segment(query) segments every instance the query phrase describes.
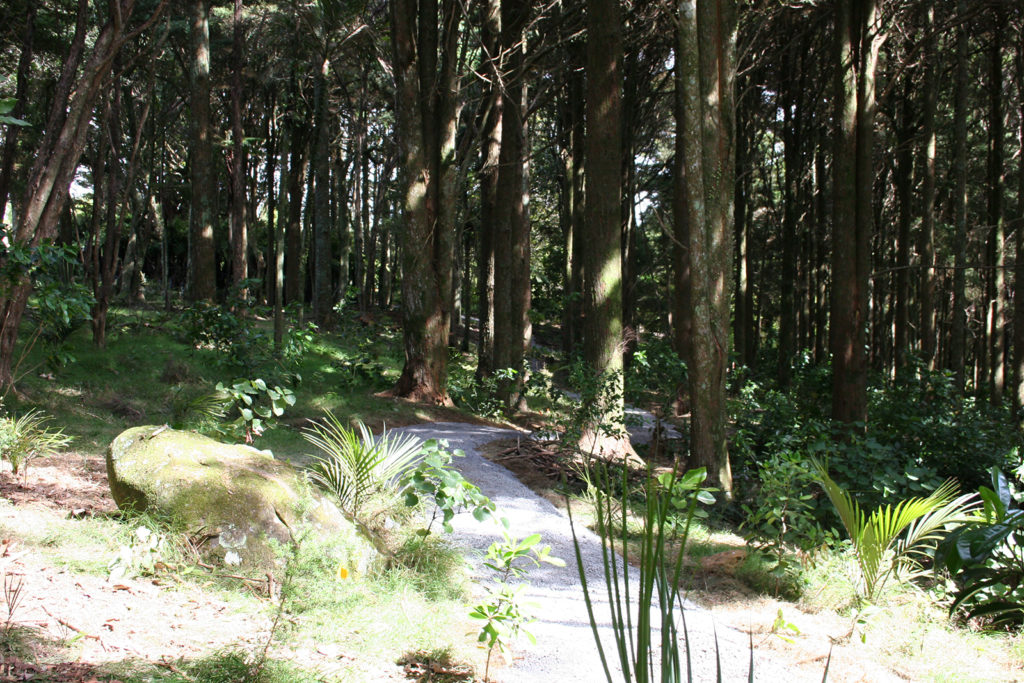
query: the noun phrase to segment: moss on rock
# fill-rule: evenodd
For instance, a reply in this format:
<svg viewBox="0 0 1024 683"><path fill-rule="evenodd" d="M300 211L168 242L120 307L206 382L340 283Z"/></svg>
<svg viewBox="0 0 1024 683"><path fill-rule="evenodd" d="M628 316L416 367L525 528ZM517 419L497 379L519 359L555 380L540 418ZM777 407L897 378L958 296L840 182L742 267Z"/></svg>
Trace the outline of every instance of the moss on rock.
<svg viewBox="0 0 1024 683"><path fill-rule="evenodd" d="M224 444L203 435L156 426L143 426L130 429L117 436L106 451L106 463L111 493L119 508L153 512L173 519L199 540L200 549L205 555L221 562L268 568L280 563L280 545L290 544L309 532L334 539L347 549L345 555L365 565L373 549L333 504L313 488L301 471L267 453L248 446Z"/></svg>

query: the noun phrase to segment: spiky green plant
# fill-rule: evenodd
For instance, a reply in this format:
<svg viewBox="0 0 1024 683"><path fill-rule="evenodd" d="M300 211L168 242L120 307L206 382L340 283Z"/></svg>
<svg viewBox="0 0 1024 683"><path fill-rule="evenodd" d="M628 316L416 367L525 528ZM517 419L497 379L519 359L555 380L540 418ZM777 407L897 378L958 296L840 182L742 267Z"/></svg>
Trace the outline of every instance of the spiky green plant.
<svg viewBox="0 0 1024 683"><path fill-rule="evenodd" d="M13 473L27 470L27 465L31 460L53 454L71 443L72 437L65 435L61 429L51 430L44 425L52 418L37 410L31 410L20 417L8 416L0 416L0 460L7 460L11 465Z"/></svg>
<svg viewBox="0 0 1024 683"><path fill-rule="evenodd" d="M915 497L876 509L867 515L855 499L829 476L827 463L815 458L810 458L816 477L834 506L852 542L861 577L860 598L871 604L877 599L888 580L894 577L901 582L908 581L921 573L920 560L928 556L928 551L945 536L948 527L965 522L976 507L975 494L958 495L958 489L954 481L948 480L927 497Z"/></svg>
<svg viewBox="0 0 1024 683"><path fill-rule="evenodd" d="M309 442L321 450L321 454L310 468L311 478L336 496L343 511L354 519L358 519L361 507L367 498L394 484L397 495L397 483L401 476L415 466L422 447L421 441L414 436L389 434L386 430L376 438L361 421L356 421L356 430L345 426L328 410L322 420L312 422L303 435Z"/></svg>

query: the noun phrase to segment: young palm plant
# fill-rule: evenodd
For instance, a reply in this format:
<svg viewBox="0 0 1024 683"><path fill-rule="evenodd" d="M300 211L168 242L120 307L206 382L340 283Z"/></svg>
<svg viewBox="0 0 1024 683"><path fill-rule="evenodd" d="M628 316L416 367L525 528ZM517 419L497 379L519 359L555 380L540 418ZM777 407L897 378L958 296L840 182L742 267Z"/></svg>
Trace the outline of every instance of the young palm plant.
<svg viewBox="0 0 1024 683"><path fill-rule="evenodd" d="M811 457L816 477L836 509L852 542L861 576L860 598L870 603L875 602L888 580L894 577L902 583L922 573L920 561L928 556L928 551L945 536L948 528L965 522L976 507L975 494L959 495L955 481L948 480L926 498L916 497L881 507L867 515L853 498L828 475L827 463Z"/></svg>
<svg viewBox="0 0 1024 683"><path fill-rule="evenodd" d="M306 440L320 449L322 454L310 468L310 477L336 496L343 511L353 519L358 519L361 507L369 497L383 491L416 465L422 446L417 437L389 434L386 430L376 438L361 421L356 421L357 430L345 426L328 410L322 421L315 422L303 433Z"/></svg>

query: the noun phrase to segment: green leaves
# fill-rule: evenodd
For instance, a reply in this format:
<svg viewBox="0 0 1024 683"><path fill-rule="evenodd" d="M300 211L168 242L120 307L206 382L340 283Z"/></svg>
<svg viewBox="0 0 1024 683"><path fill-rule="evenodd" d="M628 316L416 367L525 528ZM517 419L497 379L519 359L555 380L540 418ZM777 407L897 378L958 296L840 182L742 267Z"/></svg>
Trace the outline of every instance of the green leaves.
<svg viewBox="0 0 1024 683"><path fill-rule="evenodd" d="M880 507L867 516L855 499L830 478L826 463L816 458L810 458L816 477L836 509L853 544L862 579L861 596L869 602L875 602L887 580L893 575L903 582L919 573L920 567L918 560L945 535L947 525L963 523L974 507L972 494L957 496L956 484L949 480L925 498L916 497Z"/></svg>
<svg viewBox="0 0 1024 683"><path fill-rule="evenodd" d="M696 515L698 502L711 499L710 492L701 488L707 472L701 467L682 474L675 472L654 475L650 470L644 486L643 521L638 552L630 558L627 508L631 493L626 468L620 468L617 485L607 466L594 465L587 476L596 487L595 501L598 533L602 538L603 568L617 657L625 680L643 683L653 680L658 670L663 681L683 680L682 670L686 647L680 648L680 638L685 642L685 618L681 611L680 582L683 556L692 520ZM602 641L598 633L596 617L570 507L569 511L578 569L592 630L607 680L613 680ZM634 595L630 583L635 564L639 589ZM617 498L608 491L620 491ZM621 565L618 552L622 553Z"/></svg>
<svg viewBox="0 0 1024 683"><path fill-rule="evenodd" d="M356 420L358 432L344 425L328 410L321 421L312 423L302 436L322 452L310 469L311 478L336 496L343 511L354 519L358 519L361 506L369 496L393 486L397 492L400 479L415 465L422 448L421 442L416 437L390 435L385 431L375 438L363 422Z"/></svg>
<svg viewBox="0 0 1024 683"><path fill-rule="evenodd" d="M550 546L538 547L542 535L534 533L519 540L508 532L509 522L502 517L502 539L491 544L484 562L485 566L497 574L496 582L487 588L487 598L474 607L468 616L483 622L478 638L479 642L486 644L489 649L484 679L489 681L489 665L493 649L497 647L504 651L521 633L535 644L537 640L525 627L535 620L530 612L536 605L522 601L521 596L526 587L525 583L511 584L509 579L522 579L530 567L537 567L544 563L560 567L566 566L564 561L550 555Z"/></svg>
<svg viewBox="0 0 1024 683"><path fill-rule="evenodd" d="M71 443L72 438L59 429L53 430L45 426L51 418L36 410L31 410L20 417L8 416L0 416L0 459L8 461L11 465L14 475L23 470L31 460L53 454Z"/></svg>
<svg viewBox="0 0 1024 683"><path fill-rule="evenodd" d="M31 126L28 122L18 118L13 117L9 115L14 109L18 101L13 98L4 98L0 100L0 124L14 125L24 127Z"/></svg>
<svg viewBox="0 0 1024 683"><path fill-rule="evenodd" d="M951 613L963 607L970 617L985 617L997 623L1024 623L1024 511L1017 508L1005 475L997 468L991 468L992 488L981 486L978 492L982 500L982 510L976 517L954 531L938 545L935 556L936 568L945 568L952 574L957 586L956 597L950 608Z"/></svg>
<svg viewBox="0 0 1024 683"><path fill-rule="evenodd" d="M294 405L296 400L293 391L289 388L276 385L271 387L262 378L250 379L238 379L229 384L217 383L215 393L211 399L211 403L220 400L224 406L231 406L237 411L238 417L229 424L244 430L246 443L251 443L255 437L260 435L274 423L284 412L286 406Z"/></svg>
<svg viewBox="0 0 1024 683"><path fill-rule="evenodd" d="M452 455L446 450L447 442L430 439L422 447L423 458L416 467L408 472L402 481L405 501L409 507L418 505L423 495L432 498L435 505L435 513L422 535L428 535L438 512L442 514L442 526L446 533L451 533L453 529L451 522L457 512L467 508L478 522L483 522L494 518L495 507L488 497L482 494L478 487L465 479L460 472L451 467ZM460 457L465 454L457 450L453 454Z"/></svg>

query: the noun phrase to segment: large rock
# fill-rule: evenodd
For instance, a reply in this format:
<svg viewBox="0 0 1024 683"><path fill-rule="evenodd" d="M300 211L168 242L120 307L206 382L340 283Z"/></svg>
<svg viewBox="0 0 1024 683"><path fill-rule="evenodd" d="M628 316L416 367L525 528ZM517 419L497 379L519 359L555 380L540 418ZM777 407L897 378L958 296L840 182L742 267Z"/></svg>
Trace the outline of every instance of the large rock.
<svg viewBox="0 0 1024 683"><path fill-rule="evenodd" d="M327 535L340 556L335 560L349 571L365 571L376 552L332 503L312 487L302 472L268 453L248 446L224 444L202 435L155 426L142 426L126 430L114 439L107 451L106 462L110 490L118 507L168 516L200 540L200 550L209 558L229 564L268 568L282 564L280 548L299 539L316 541Z"/></svg>

